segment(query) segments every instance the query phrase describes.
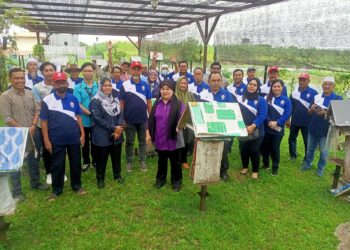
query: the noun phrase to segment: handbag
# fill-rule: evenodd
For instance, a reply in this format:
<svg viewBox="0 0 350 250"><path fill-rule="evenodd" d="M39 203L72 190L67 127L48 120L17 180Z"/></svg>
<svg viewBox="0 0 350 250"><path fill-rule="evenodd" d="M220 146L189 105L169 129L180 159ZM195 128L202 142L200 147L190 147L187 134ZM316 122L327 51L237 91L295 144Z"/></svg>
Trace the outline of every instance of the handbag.
<svg viewBox="0 0 350 250"><path fill-rule="evenodd" d="M255 128L255 129L252 134L248 134L248 136L244 136L238 137L238 140L241 141L251 141L259 138L259 128Z"/></svg>

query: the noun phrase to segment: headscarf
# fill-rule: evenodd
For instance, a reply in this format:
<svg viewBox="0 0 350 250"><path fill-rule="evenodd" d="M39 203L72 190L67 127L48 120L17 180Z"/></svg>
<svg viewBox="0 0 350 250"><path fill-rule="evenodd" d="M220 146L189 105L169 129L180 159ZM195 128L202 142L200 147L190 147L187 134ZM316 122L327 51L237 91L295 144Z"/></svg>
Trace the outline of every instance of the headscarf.
<svg viewBox="0 0 350 250"><path fill-rule="evenodd" d="M109 78L104 78L100 81L99 88L99 89L95 96L92 98L100 101L103 109L111 116L118 116L121 110L119 101L117 97L113 97L113 95L112 94L106 95L103 93L102 88L106 81L112 82L111 81Z"/></svg>
<svg viewBox="0 0 350 250"><path fill-rule="evenodd" d="M260 89L261 83L259 78L254 78L250 79L247 85L247 90L245 91L243 96L242 99L244 102L246 99L251 100L257 100L259 98L260 94ZM254 93L250 93L248 90L248 85L251 81L255 80L257 83L257 89Z"/></svg>
<svg viewBox="0 0 350 250"><path fill-rule="evenodd" d="M194 97L188 90L188 89L184 91L180 89L179 84L180 86L180 82L184 79L188 82L187 78L183 76L179 77L176 83L175 92L175 94L180 101L185 104L188 105L188 102L193 102L194 100L195 102Z"/></svg>

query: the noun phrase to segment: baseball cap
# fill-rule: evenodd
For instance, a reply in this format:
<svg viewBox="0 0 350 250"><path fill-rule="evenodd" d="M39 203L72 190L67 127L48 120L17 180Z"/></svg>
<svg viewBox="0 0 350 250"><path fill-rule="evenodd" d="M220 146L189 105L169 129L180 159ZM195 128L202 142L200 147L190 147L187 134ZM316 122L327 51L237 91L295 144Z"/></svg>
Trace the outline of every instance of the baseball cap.
<svg viewBox="0 0 350 250"><path fill-rule="evenodd" d="M324 77L323 82L330 82L335 83L335 81L334 77L328 76L326 77Z"/></svg>
<svg viewBox="0 0 350 250"><path fill-rule="evenodd" d="M66 81L67 79L67 77L65 73L61 72L55 72L54 77L53 75L53 80L56 81L62 80Z"/></svg>
<svg viewBox="0 0 350 250"><path fill-rule="evenodd" d="M310 75L307 73L300 73L298 77L298 79L310 79Z"/></svg>
<svg viewBox="0 0 350 250"><path fill-rule="evenodd" d="M142 68L142 63L138 61L132 61L130 67L130 68L134 68L137 67Z"/></svg>
<svg viewBox="0 0 350 250"><path fill-rule="evenodd" d="M253 66L250 66L247 68L247 72L255 70L254 71L257 69Z"/></svg>
<svg viewBox="0 0 350 250"><path fill-rule="evenodd" d="M271 73L273 71L279 72L279 70L278 66L271 66L270 68L269 66L268 73Z"/></svg>

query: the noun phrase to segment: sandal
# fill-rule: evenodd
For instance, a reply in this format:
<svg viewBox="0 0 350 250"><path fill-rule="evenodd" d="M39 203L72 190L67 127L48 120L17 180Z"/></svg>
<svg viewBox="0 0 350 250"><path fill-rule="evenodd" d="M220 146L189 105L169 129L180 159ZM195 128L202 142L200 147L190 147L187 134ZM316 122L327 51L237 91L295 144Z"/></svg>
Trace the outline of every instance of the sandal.
<svg viewBox="0 0 350 250"><path fill-rule="evenodd" d="M82 188L79 188L79 189L75 191L78 195L82 195L82 196L87 194L87 191Z"/></svg>
<svg viewBox="0 0 350 250"><path fill-rule="evenodd" d="M253 171L251 178L255 180L259 179L258 178L258 173L254 172Z"/></svg>
<svg viewBox="0 0 350 250"><path fill-rule="evenodd" d="M51 202L55 201L58 197L56 194L52 193L47 199L50 203Z"/></svg>
<svg viewBox="0 0 350 250"><path fill-rule="evenodd" d="M242 176L247 175L248 171L248 169L246 168L242 168L240 172L240 173Z"/></svg>

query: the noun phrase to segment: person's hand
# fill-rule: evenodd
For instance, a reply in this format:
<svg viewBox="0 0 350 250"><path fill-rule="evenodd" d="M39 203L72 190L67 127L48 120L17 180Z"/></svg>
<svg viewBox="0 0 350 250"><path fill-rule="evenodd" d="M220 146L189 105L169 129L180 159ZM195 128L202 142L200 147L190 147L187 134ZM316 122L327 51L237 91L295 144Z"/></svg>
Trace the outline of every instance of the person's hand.
<svg viewBox="0 0 350 250"><path fill-rule="evenodd" d="M327 113L326 110L325 110L321 108L317 108L319 109L315 109L317 110L315 111L317 115L322 116L323 116Z"/></svg>
<svg viewBox="0 0 350 250"><path fill-rule="evenodd" d="M176 56L174 54L171 58L171 62L176 63Z"/></svg>
<svg viewBox="0 0 350 250"><path fill-rule="evenodd" d="M154 50L152 59L157 59L158 57L158 53L159 52L155 51Z"/></svg>
<svg viewBox="0 0 350 250"><path fill-rule="evenodd" d="M146 132L146 143L147 145L151 145L152 141L151 143L151 137L148 130Z"/></svg>
<svg viewBox="0 0 350 250"><path fill-rule="evenodd" d="M246 127L248 134L253 134L254 131L256 127L255 124L251 124L253 125L250 125Z"/></svg>
<svg viewBox="0 0 350 250"><path fill-rule="evenodd" d="M273 129L279 124L275 121L270 121L268 124L268 126L272 129Z"/></svg>
<svg viewBox="0 0 350 250"><path fill-rule="evenodd" d="M46 141L44 142L45 146L45 148L51 155L52 153L52 145L50 141Z"/></svg>
<svg viewBox="0 0 350 250"><path fill-rule="evenodd" d="M108 50L112 50L113 46L112 42L110 40L107 44L107 46Z"/></svg>
<svg viewBox="0 0 350 250"><path fill-rule="evenodd" d="M85 143L85 134L82 134L80 137L80 143L82 147Z"/></svg>
<svg viewBox="0 0 350 250"><path fill-rule="evenodd" d="M289 121L288 120L285 124L287 128L290 128L291 126L291 122Z"/></svg>
<svg viewBox="0 0 350 250"><path fill-rule="evenodd" d="M34 138L35 133L36 129L36 127L37 126L33 125L29 127L29 132L31 137Z"/></svg>
<svg viewBox="0 0 350 250"><path fill-rule="evenodd" d="M121 126L117 126L114 131L112 135L114 137L114 141L115 140L119 139L122 134L123 130L123 127Z"/></svg>

